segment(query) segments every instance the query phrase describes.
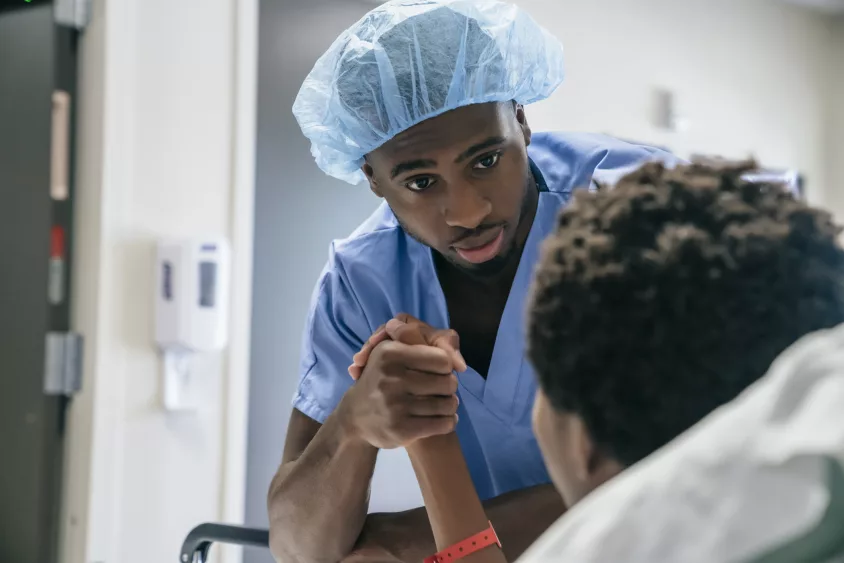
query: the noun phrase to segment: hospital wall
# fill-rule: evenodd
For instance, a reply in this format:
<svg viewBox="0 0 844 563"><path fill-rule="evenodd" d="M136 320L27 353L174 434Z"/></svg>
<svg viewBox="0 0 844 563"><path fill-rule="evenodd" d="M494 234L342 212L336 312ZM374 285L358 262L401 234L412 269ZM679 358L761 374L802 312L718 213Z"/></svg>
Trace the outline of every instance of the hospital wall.
<svg viewBox="0 0 844 563"><path fill-rule="evenodd" d="M844 17L833 25L832 46L829 53L828 64L830 83L829 87L828 110L830 116L828 122L826 148L829 181L826 187L826 200L830 208L836 212L839 220L844 221Z"/></svg>
<svg viewBox="0 0 844 563"><path fill-rule="evenodd" d="M820 201L826 173L824 136L828 118L825 107L831 25L819 16L780 5L772 1L690 0L602 0L590 2L550 2L531 0L522 4L563 39L567 49L568 81L554 98L535 107L529 115L539 127L599 131L665 146L685 156L695 153L719 154L731 157L757 156L766 166L800 168ZM687 122L685 131L667 131L653 125L654 89L667 89L675 96L677 115Z"/></svg>
<svg viewBox="0 0 844 563"><path fill-rule="evenodd" d="M805 172L813 201L829 199L822 189L828 175L825 146L831 25L819 16L766 1L702 0L603 0L556 2L521 0L520 4L563 40L567 49L568 81L554 98L527 110L533 128L596 131L663 145L686 155L700 151L739 157L754 154L770 166L793 167ZM302 325L312 287L325 261L330 239L347 235L378 202L365 186L348 186L325 177L315 168L289 109L305 73L338 33L371 5L365 2L282 1L262 2L254 299L247 502L247 516L249 523L265 525L265 489L279 461L291 398L296 388ZM374 508L398 508L419 502L418 492L408 463L401 452L382 453L373 493ZM665 132L654 126L651 117L653 90L662 87L675 92L678 109L689 121L686 132ZM269 561L266 557L250 554L250 562Z"/></svg>

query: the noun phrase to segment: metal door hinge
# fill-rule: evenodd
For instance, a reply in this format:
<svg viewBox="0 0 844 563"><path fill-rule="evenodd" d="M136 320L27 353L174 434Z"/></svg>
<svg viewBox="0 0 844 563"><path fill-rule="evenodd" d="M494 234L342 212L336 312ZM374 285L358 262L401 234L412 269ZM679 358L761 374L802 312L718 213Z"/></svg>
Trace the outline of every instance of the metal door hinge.
<svg viewBox="0 0 844 563"><path fill-rule="evenodd" d="M81 391L82 375L83 339L81 335L75 333L55 332L49 332L46 337L44 384L44 392L48 395L62 395L69 396Z"/></svg>
<svg viewBox="0 0 844 563"><path fill-rule="evenodd" d="M57 24L68 27L74 28L81 31L89 24L91 17L91 0L55 0L54 10L54 16Z"/></svg>

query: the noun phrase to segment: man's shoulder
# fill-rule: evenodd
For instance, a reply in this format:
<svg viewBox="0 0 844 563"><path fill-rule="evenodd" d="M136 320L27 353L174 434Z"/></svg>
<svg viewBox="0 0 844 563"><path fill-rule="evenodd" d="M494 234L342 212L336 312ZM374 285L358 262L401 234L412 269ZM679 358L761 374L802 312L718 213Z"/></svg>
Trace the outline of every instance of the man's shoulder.
<svg viewBox="0 0 844 563"><path fill-rule="evenodd" d="M654 146L626 141L605 134L570 132L544 132L533 135L529 153L532 159L542 172L551 192L568 192L575 188L588 186L591 180L612 183L622 175L645 162L652 160L660 160L670 163L676 162L676 158L666 149Z"/></svg>
<svg viewBox="0 0 844 563"><path fill-rule="evenodd" d="M330 247L328 262L324 273L337 274L352 286L364 284L369 286L389 283L386 277L399 275L397 260L412 260L412 256L420 245L408 239L388 205L383 203L347 237L333 240Z"/></svg>
<svg viewBox="0 0 844 563"><path fill-rule="evenodd" d="M555 155L559 158L582 159L601 153L620 155L626 154L635 157L646 155L667 155L671 152L662 147L624 140L605 134L582 132L556 132L551 131L536 133L532 137L530 151L542 154L547 153Z"/></svg>
<svg viewBox="0 0 844 563"><path fill-rule="evenodd" d="M384 202L377 207L374 212L346 237L332 240L332 253L347 258L354 258L365 248L378 247L385 244L392 244L402 232L400 225L388 205Z"/></svg>

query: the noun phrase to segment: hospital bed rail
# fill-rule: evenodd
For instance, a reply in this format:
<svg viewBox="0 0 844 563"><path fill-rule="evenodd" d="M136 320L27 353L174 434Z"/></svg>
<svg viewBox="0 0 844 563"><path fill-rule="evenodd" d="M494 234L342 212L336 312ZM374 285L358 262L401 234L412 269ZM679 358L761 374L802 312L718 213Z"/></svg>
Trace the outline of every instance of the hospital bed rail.
<svg viewBox="0 0 844 563"><path fill-rule="evenodd" d="M197 526L188 534L183 542L179 559L180 563L207 563L208 553L213 543L218 543L252 547L269 548L269 530L214 523L204 523Z"/></svg>

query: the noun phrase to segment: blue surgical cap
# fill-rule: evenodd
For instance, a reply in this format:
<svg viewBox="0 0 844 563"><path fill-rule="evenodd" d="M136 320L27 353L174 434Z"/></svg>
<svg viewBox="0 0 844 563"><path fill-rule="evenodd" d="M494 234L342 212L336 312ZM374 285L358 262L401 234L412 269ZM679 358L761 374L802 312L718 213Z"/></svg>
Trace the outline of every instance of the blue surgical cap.
<svg viewBox="0 0 844 563"><path fill-rule="evenodd" d="M364 156L403 131L423 121L459 107L481 103L514 101L523 105L548 98L564 79L563 48L559 41L516 6L493 0L393 0L374 9L341 35L318 61L304 82L293 106L293 112L304 134L312 142L311 151L319 167L327 174L354 184L365 180L361 168Z"/></svg>

